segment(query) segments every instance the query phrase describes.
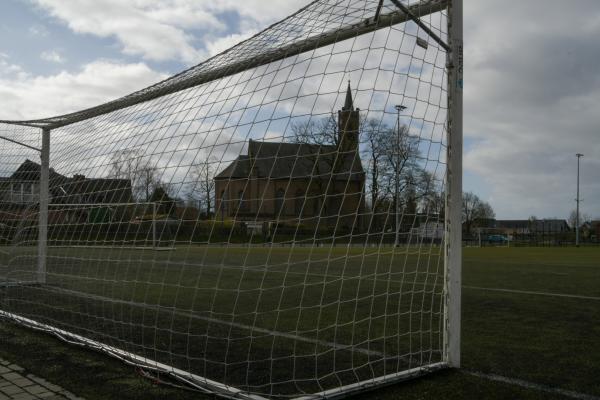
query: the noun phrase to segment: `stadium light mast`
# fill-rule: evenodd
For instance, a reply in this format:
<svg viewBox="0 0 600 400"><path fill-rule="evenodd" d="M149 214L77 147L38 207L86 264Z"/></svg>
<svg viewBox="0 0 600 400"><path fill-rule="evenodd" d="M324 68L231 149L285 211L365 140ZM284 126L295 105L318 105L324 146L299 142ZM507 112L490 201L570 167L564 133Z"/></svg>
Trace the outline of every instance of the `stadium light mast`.
<svg viewBox="0 0 600 400"><path fill-rule="evenodd" d="M401 142L400 138L401 134L400 113L406 109L407 107L403 105L396 105L395 108L397 111L397 124L396 151L395 181L395 234L394 247L398 247L399 243L400 216L399 195L399 184L400 172L399 168L400 162L400 146Z"/></svg>
<svg viewBox="0 0 600 400"><path fill-rule="evenodd" d="M579 247L579 236L580 214L580 201L581 203L580 196L580 160L583 155L584 154L578 153L576 154L577 160L577 184L576 207L576 223L575 221L576 229L576 247Z"/></svg>

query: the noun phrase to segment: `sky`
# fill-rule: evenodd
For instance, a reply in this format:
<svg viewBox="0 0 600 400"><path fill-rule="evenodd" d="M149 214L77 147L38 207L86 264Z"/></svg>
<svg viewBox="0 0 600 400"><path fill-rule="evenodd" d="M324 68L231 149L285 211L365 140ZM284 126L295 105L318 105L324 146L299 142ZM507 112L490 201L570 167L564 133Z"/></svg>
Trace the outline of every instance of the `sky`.
<svg viewBox="0 0 600 400"><path fill-rule="evenodd" d="M465 81L464 98L464 188L477 194L492 205L499 219L567 217L575 205L577 160L574 154L582 152L581 173L582 213L600 220L600 46L596 43L600 33L600 10L597 0L577 0L572 2L541 0L517 1L478 0L464 2ZM78 0L2 0L0 8L0 119L26 119L51 116L97 105L143 88L199 63L263 29L307 4L307 0L220 0Z"/></svg>

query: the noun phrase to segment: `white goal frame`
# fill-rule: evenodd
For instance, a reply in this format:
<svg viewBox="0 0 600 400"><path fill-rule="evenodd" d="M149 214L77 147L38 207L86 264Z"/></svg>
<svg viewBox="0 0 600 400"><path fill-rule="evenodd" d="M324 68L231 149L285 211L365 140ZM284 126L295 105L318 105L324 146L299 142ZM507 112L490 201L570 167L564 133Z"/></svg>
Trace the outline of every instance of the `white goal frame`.
<svg viewBox="0 0 600 400"><path fill-rule="evenodd" d="M448 13L448 65L448 136L445 210L444 273L444 305L443 361L426 366L416 368L297 398L304 400L323 398L339 398L411 378L445 367L459 368L461 364L461 293L462 240L461 233L462 165L463 43L463 0L423 0L421 6L410 7L403 13L380 16L396 23L412 20L418 22L419 17L445 9ZM139 95L135 94L106 105L39 123L35 121L4 121L2 122L41 128L41 145L40 152L41 164L39 206L39 226L37 252L37 284L46 285L48 249L48 227L51 130L155 98L212 80L229 73L251 68L300 53L315 47L314 41L308 41L303 46L283 49L264 55L260 59L242 62L206 77L185 80L178 86L167 90L163 87L157 87ZM0 310L0 315L35 329L46 331L70 342L96 349L142 367L168 374L201 390L231 398L261 400L265 398L179 369L79 335L5 311ZM324 35L315 40L320 46L364 33L377 30L377 25L367 20L343 31ZM98 206L108 207L118 205L153 204L153 247L156 247L156 202L140 203L99 203ZM92 206L95 204L73 204L73 206Z"/></svg>

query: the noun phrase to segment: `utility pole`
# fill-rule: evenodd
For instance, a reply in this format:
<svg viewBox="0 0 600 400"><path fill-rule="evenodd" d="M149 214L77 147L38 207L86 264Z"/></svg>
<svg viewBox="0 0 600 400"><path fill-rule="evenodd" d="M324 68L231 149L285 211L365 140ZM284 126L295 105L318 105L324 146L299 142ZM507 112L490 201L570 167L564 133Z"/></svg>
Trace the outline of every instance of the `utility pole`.
<svg viewBox="0 0 600 400"><path fill-rule="evenodd" d="M399 189L400 171L399 167L400 165L400 156L401 134L400 115L401 111L405 110L408 107L401 105L396 105L395 108L397 111L397 126L396 149L396 155L395 178L395 234L394 247L398 247L399 243L400 215Z"/></svg>
<svg viewBox="0 0 600 400"><path fill-rule="evenodd" d="M580 201L581 203L580 196L580 158L583 157L583 154L579 153L576 154L577 160L577 186L576 209L576 223L575 221L576 229L576 247L579 247L579 236L580 214Z"/></svg>

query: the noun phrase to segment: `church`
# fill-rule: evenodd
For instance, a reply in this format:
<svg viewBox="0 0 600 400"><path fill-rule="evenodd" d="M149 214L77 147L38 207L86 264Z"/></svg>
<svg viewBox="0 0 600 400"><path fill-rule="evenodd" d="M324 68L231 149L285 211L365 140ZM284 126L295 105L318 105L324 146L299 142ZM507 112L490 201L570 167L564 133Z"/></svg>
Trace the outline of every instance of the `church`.
<svg viewBox="0 0 600 400"><path fill-rule="evenodd" d="M348 84L344 106L338 112L336 145L308 143L271 142L250 140L247 145L247 154L240 155L215 177L215 215L217 219L243 221L249 224L269 222L290 226L327 227L350 231L360 229L364 205L365 175L359 153L360 109L354 108L351 90Z"/></svg>

